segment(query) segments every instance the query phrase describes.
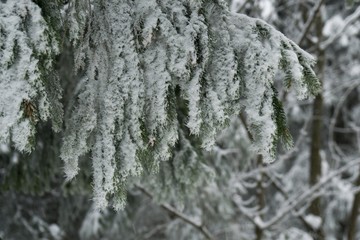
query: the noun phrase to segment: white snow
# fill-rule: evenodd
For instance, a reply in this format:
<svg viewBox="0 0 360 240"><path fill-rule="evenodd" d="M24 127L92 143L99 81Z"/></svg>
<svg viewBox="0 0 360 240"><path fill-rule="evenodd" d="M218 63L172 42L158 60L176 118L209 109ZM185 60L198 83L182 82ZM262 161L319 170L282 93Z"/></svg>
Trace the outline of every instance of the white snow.
<svg viewBox="0 0 360 240"><path fill-rule="evenodd" d="M299 229L292 227L280 235L278 239L281 240L313 240L313 239L310 234L307 233Z"/></svg>
<svg viewBox="0 0 360 240"><path fill-rule="evenodd" d="M92 209L90 209L82 223L79 233L80 238L84 240L93 238L94 237L98 236L98 234L101 229L101 222L102 215L99 211Z"/></svg>
<svg viewBox="0 0 360 240"><path fill-rule="evenodd" d="M274 4L272 0L263 0L259 2L259 5L262 11L261 14L262 19L268 19L276 12L274 6Z"/></svg>
<svg viewBox="0 0 360 240"><path fill-rule="evenodd" d="M309 214L304 217L306 218L304 218L308 225L309 224L312 228L314 230L316 230L320 228L322 223L322 221L321 217L310 214Z"/></svg>
<svg viewBox="0 0 360 240"><path fill-rule="evenodd" d="M338 14L327 20L323 29L323 35L326 36L330 36L335 34L338 30L342 28L345 23L344 24L344 20L341 16L341 15Z"/></svg>
<svg viewBox="0 0 360 240"><path fill-rule="evenodd" d="M52 237L55 239L53 240L61 240L63 238L64 234L60 227L56 224L50 224L48 228Z"/></svg>
<svg viewBox="0 0 360 240"><path fill-rule="evenodd" d="M124 194L116 186L126 186L129 177L141 175L142 169L138 157L144 151L155 165L172 157L171 151L179 139L179 107L189 112L183 122L201 141L201 146L210 151L214 145L216 136L230 118L244 109L247 116L248 127L254 138L253 151L262 155L265 162L274 161L274 142L277 132L273 100L275 96L274 85L275 74L282 70L289 72L295 80L294 88L302 99L306 94L307 87L304 83L303 69L312 67L313 57L302 50L291 41L264 21L239 14L230 14L225 3L204 5L202 1L171 0L126 1L108 0L103 3L83 1L69 3L63 13L69 15L69 34L75 49L75 67L83 75L76 87L76 95L70 105L61 153L67 181L76 176L79 170L78 158L91 150L93 171L94 200L99 208L105 208L111 195ZM30 140L35 136L35 124L37 120L46 121L52 114L53 107L42 79L40 63L51 70L52 64L51 56L44 62L36 57L36 53L50 55L58 52L57 43L41 14L41 10L32 0L0 1L0 37L0 79L2 87L0 91L0 127L0 140L7 143L11 134L16 148L22 151L31 151ZM34 101L39 119L33 120L28 116L24 118L24 99L28 102ZM273 1L262 1L263 17L269 17L272 10ZM22 19L28 14L32 14L26 30L22 29ZM283 57L289 62L287 69L279 69L279 64ZM157 140L148 145L150 137ZM119 198L124 201L125 196Z"/></svg>

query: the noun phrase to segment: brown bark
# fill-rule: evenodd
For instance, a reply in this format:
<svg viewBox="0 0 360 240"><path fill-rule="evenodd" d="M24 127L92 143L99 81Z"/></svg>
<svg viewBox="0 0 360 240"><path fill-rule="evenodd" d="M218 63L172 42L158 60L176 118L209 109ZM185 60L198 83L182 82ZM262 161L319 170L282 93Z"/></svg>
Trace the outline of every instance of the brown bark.
<svg viewBox="0 0 360 240"><path fill-rule="evenodd" d="M314 185L318 182L322 175L321 158L320 154L322 138L322 132L323 122L322 118L323 112L323 97L321 91L316 97L313 103L312 125L311 140L311 147L309 169L309 182L310 186ZM318 44L317 49L317 57L318 61L316 67L318 76L321 83L323 82L324 69L325 65L325 52L320 49L320 45ZM321 217L322 213L321 198L319 197L314 199L309 208L309 213L319 217ZM323 36L322 35L323 23L320 12L315 21L316 35L319 43L322 41ZM321 226L320 229L316 229L315 232L314 239L320 240L324 239L324 235Z"/></svg>

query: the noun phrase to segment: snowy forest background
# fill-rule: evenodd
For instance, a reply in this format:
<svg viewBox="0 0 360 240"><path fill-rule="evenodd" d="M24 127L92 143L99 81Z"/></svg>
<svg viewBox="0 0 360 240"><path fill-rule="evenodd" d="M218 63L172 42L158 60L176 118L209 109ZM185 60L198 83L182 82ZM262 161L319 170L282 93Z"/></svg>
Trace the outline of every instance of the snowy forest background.
<svg viewBox="0 0 360 240"><path fill-rule="evenodd" d="M98 193L94 192L94 179L90 155L83 145L78 144L79 169L75 178L69 169L65 169L66 178L74 178L70 181L65 181L64 170L69 162L61 149L63 133L54 131L54 126L62 126L52 116L56 114L56 107L51 108L49 115L52 123L31 118L47 119L42 116L33 116L38 110L31 102L20 102L27 117L36 124L37 136L31 139L35 145L32 149L25 143L13 136L12 140L16 144L4 143L0 144L0 239L124 239L128 240L153 239L195 240L199 239L244 240L254 239L263 240L360 239L360 222L357 221L360 201L360 24L360 6L356 1L318 0L229 0L226 6L232 14L240 13L264 20L316 58L315 72L321 83L321 91L318 95L299 100L295 91L285 91L283 86L277 86L279 97L284 107L290 132L293 138L293 147L286 149L286 138L277 147L271 164L258 153L263 153L261 149L254 152L254 142L260 142L251 130L251 112L242 112L229 120L228 125L216 138L215 144L209 151L194 147L198 144L195 140L187 140L183 131L179 135L181 146L176 146L173 154L168 161L161 162L155 174L149 170L138 176L130 171L121 174L128 176L120 198L126 197L124 209L115 211L111 204L99 211ZM62 52L58 54L58 49L51 49L56 61L44 64L44 68L55 65L63 92L62 104L66 107L72 104L72 93L80 90L82 81L73 71L74 40L78 42L81 26L77 26L77 30L61 36ZM40 6L49 23L65 28L67 14L77 18L79 23L87 15L76 15L76 11L92 1L33 1ZM0 0L0 27L11 23L4 10L13 0ZM0 83L7 89L5 62L0 59ZM64 131L69 135L76 133L85 139L88 135L79 134L83 129L72 128ZM85 127L93 121L76 115L72 121L82 121ZM157 137L148 135L148 146L157 146ZM5 90L0 98L1 112L6 109ZM225 24L215 12L212 24ZM5 117L0 114L1 119L0 134L5 132ZM81 101L92 96L78 95L79 105L83 107ZM51 102L58 92L52 92L49 98ZM20 127L17 132L32 135ZM59 5L61 11L58 17L54 12ZM75 11L68 7L72 2L76 5ZM88 52L85 54L102 54L101 46L99 52ZM162 118L159 110L153 119ZM195 120L189 128L196 131ZM125 156L131 156L131 151L124 151ZM215 71L222 73L214 63ZM124 144L121 149L131 148ZM0 38L0 47L5 38ZM104 73L96 70L100 76ZM189 88L189 97L193 94ZM129 30L124 28L119 33Z"/></svg>

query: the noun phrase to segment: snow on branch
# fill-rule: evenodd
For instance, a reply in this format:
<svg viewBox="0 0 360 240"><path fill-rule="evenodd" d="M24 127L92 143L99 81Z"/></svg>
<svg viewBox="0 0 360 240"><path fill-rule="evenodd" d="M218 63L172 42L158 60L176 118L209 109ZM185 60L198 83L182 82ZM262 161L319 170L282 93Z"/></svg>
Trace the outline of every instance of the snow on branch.
<svg viewBox="0 0 360 240"><path fill-rule="evenodd" d="M61 11L66 21L67 34L75 49L75 69L81 79L65 122L64 141L61 152L67 181L74 178L79 170L79 157L91 151L93 170L94 200L97 208L105 208L110 200L116 209L122 208L125 202L128 179L142 174L144 168L157 172L160 163L173 157L173 149L180 145L179 131L193 138L192 142L208 150L212 149L217 133L227 125L231 117L245 111L249 127L249 131L253 137L253 150L263 156L264 161L269 162L274 160L277 141L281 141L286 146L292 146L292 140L287 127L286 116L274 82L275 74L283 72L285 89L294 88L300 99L317 94L320 85L312 69L314 58L264 21L228 12L225 1L149 0L106 0L80 1L74 0ZM34 135L36 122L49 118L53 119L55 131L61 124L61 106L58 101L61 90L53 73L52 57L57 53L55 37L42 16L40 8L30 0L0 1L0 80L2 85L0 97L0 124L6 128L0 128L0 138L7 141L12 134L16 148L29 151L31 144L29 137Z"/></svg>
<svg viewBox="0 0 360 240"><path fill-rule="evenodd" d="M257 214L256 216L250 215L252 214L248 212L239 204L239 208L246 217L250 219L254 219L253 221L256 225L262 229L266 229L276 224L280 221L288 214L293 211L302 204L306 202L311 202L311 200L317 197L323 186L331 182L330 180L348 170L360 164L360 159L356 159L349 162L343 166L331 172L325 176L320 179L319 182L314 185L310 188L302 192L293 198L289 199L285 202L281 208L276 211L276 215L269 219L265 221Z"/></svg>
<svg viewBox="0 0 360 240"><path fill-rule="evenodd" d="M12 141L18 150L22 151L31 152L34 143L35 125L39 120L44 121L51 117L53 124L53 128L56 132L60 130L62 119L62 108L59 102L61 95L61 91L57 77L52 73L53 65L53 58L58 52L58 45L53 32L44 19L41 14L41 9L33 2L29 0L20 0L16 1L0 1L0 111L0 142L8 142Z"/></svg>
<svg viewBox="0 0 360 240"><path fill-rule="evenodd" d="M127 178L142 174L144 164L156 170L159 163L172 157L172 150L179 140L178 127L186 127L192 136L200 141L203 148L212 149L217 134L229 121L230 117L245 109L249 123L249 130L254 137L254 151L264 156L266 162L274 160L275 147L278 140L290 146L292 141L286 125L286 118L274 84L274 76L279 70L286 74L286 88L294 87L301 99L317 93L319 84L312 69L315 60L290 40L263 21L238 14L232 14L226 9L222 1L213 2L156 0L142 1L118 1L110 0L105 2L101 1L93 1L93 11L88 20L90 28L79 42L76 65L86 71L87 84L80 90L79 99L70 118L66 120L66 128L62 157L65 162L65 171L68 179L74 178L78 170L78 157L91 150L92 154L94 175L94 200L100 208L106 206L109 199L118 199L117 209L124 205ZM186 116L185 122L180 121L181 114Z"/></svg>

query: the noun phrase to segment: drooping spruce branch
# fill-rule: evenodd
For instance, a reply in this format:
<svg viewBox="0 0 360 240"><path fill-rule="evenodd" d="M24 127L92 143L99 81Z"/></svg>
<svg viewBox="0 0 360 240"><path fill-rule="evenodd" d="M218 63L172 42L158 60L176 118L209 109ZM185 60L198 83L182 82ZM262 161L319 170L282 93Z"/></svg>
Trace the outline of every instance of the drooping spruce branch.
<svg viewBox="0 0 360 240"><path fill-rule="evenodd" d="M70 2L64 12L66 27L75 51L75 70L81 77L65 120L64 141L61 152L67 180L74 178L79 170L78 158L91 150L93 170L94 200L98 208L104 208L110 199L116 208L122 208L125 202L126 184L129 178L140 175L145 167L157 171L159 163L173 157L173 148L180 141L178 128L185 129L204 149L212 149L217 133L226 126L232 116L242 111L246 114L250 132L253 137L253 150L262 155L265 162L274 160L276 140L281 139L286 143L290 142L284 111L277 97L274 80L277 72L285 72L286 89L294 88L300 99L317 93L319 84L312 69L315 60L290 40L263 21L238 14L230 14L224 1L152 0L134 0L83 1L75 0ZM10 119L15 123L8 126L7 131L15 131L22 112L20 101L29 100L32 104L36 98L19 97L19 104L11 111L5 109L1 111L0 120ZM12 4L8 2L1 3L1 11L7 14ZM13 54L15 59L19 58L9 46L5 53L0 47L0 54ZM57 101L44 101L50 109L56 109ZM30 144L22 134L15 132L24 144ZM13 39L4 33L1 37L10 43ZM36 17L46 24L37 7ZM21 3L37 6L29 0L22 0ZM19 29L20 34L27 34L26 27ZM179 115L184 115L187 121L179 121ZM177 103L179 98L186 102L181 106ZM26 73L18 79L26 81ZM48 115L55 120L60 116ZM24 130L34 129L25 125ZM30 77L37 71L29 71ZM7 75L9 70L1 69ZM48 64L49 73L53 68ZM51 48L44 48L49 53ZM2 76L1 83L6 82Z"/></svg>
<svg viewBox="0 0 360 240"><path fill-rule="evenodd" d="M61 96L61 90L58 79L53 69L54 65L53 62L55 55L59 52L57 40L53 31L41 15L41 9L36 4L29 0L21 0L17 1L0 1L0 112L0 142L8 142L11 140L16 148L21 151L30 152L34 146L35 126L38 121L52 120L54 131L60 131L62 122L62 107L59 100Z"/></svg>

